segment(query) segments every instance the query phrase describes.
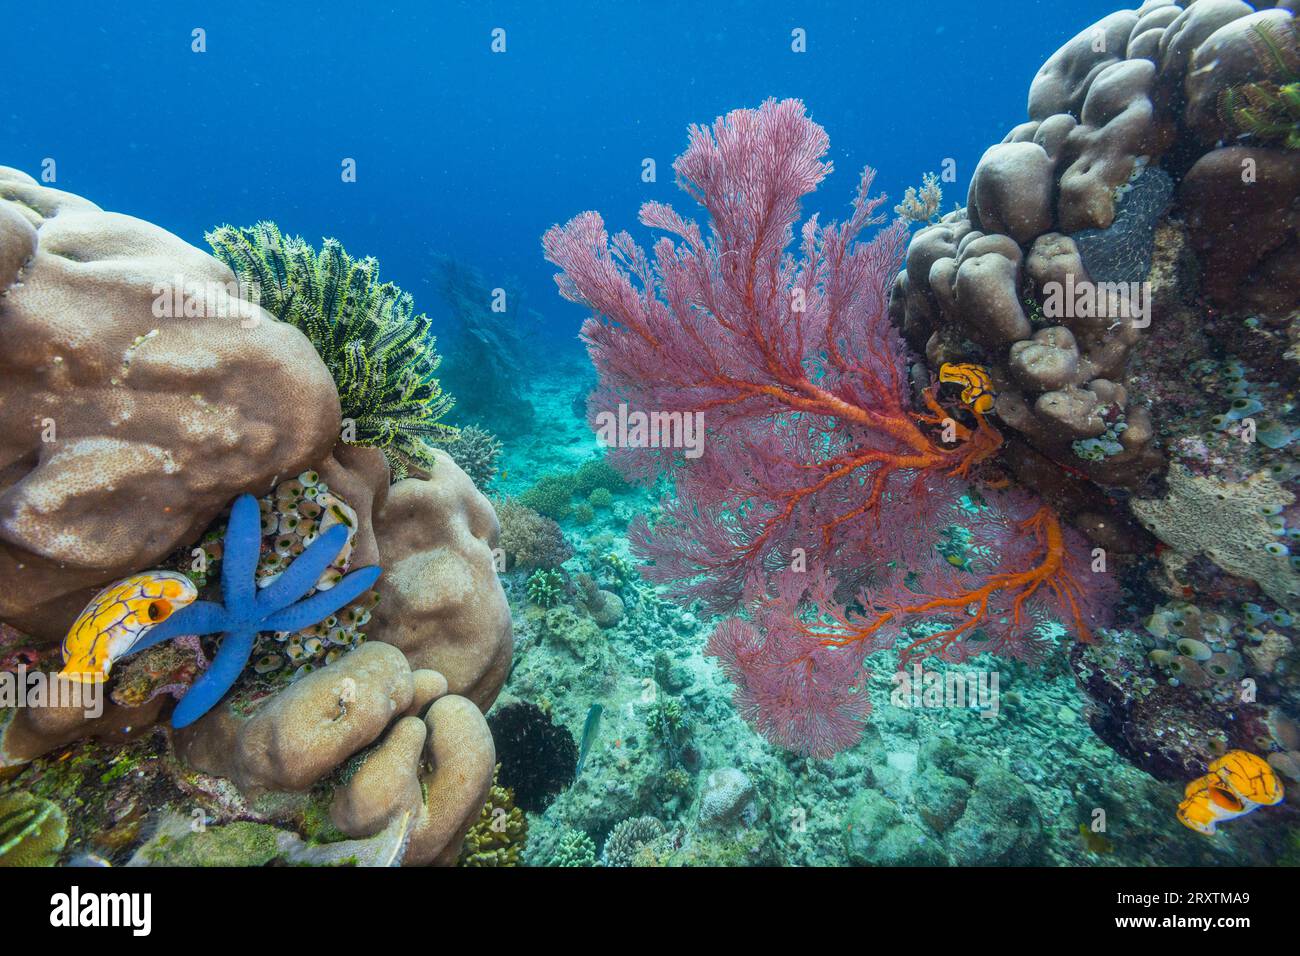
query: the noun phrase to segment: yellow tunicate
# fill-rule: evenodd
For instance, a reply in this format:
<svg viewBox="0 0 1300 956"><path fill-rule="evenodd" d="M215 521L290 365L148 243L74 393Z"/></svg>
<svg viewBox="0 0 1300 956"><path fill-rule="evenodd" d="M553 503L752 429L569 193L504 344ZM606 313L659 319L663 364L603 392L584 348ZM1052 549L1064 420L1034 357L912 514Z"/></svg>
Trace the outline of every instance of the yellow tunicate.
<svg viewBox="0 0 1300 956"><path fill-rule="evenodd" d="M1246 751L1233 750L1211 763L1209 769L1235 794L1243 800L1256 805L1274 805L1283 799L1282 785L1272 767L1263 759Z"/></svg>

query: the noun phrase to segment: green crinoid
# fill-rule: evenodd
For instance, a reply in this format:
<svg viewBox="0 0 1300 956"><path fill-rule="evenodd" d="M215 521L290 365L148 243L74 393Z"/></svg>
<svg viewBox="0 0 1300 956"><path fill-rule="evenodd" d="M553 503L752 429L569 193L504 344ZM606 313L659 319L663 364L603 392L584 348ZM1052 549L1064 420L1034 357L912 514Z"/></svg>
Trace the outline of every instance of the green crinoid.
<svg viewBox="0 0 1300 956"><path fill-rule="evenodd" d="M1252 27L1251 44L1257 60L1269 73L1268 79L1229 88L1221 94L1218 106L1223 121L1243 134L1263 143L1277 143L1290 150L1300 150L1300 29L1293 18L1286 25L1262 23Z"/></svg>
<svg viewBox="0 0 1300 956"><path fill-rule="evenodd" d="M318 253L300 237L285 237L273 222L260 222L246 229L223 225L205 235L218 258L234 270L242 291L278 319L293 325L307 336L332 374L339 393L347 441L381 448L393 469L394 480L433 467L430 444L451 439L457 430L438 421L453 407L453 397L443 392L435 374L441 362L427 315L415 313L412 297L390 282L379 282L377 261L371 257L352 259L336 239L325 239Z"/></svg>

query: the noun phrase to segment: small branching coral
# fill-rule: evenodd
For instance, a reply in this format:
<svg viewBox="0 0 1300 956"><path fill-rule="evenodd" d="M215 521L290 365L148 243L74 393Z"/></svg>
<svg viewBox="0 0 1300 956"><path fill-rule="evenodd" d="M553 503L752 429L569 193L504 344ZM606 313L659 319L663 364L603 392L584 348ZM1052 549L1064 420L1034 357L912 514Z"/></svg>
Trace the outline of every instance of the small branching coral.
<svg viewBox="0 0 1300 956"><path fill-rule="evenodd" d="M498 472L497 465L503 449L502 444L492 432L475 425L459 428L456 434L438 441L437 446L446 452L471 479L480 491L485 491L497 477Z"/></svg>
<svg viewBox="0 0 1300 956"><path fill-rule="evenodd" d="M564 582L563 577L558 570L539 569L533 572L527 580L526 585L526 594L529 602L543 608L551 608L560 603L564 595Z"/></svg>
<svg viewBox="0 0 1300 956"><path fill-rule="evenodd" d="M260 222L249 229L223 225L205 235L216 256L235 272L243 295L255 295L258 303L276 318L293 325L307 336L332 374L339 393L343 416L356 430L347 440L383 449L397 479L413 469L427 471L433 464L429 444L453 437L455 430L439 421L451 408L454 400L442 390L436 375L440 362L427 315L415 314L412 297L390 282L379 282L377 261L371 257L353 260L335 239L325 239L318 254L301 238L284 236L273 222Z"/></svg>
<svg viewBox="0 0 1300 956"><path fill-rule="evenodd" d="M516 805L514 791L499 784L500 764L496 768L488 798L478 818L466 834L458 864L465 867L514 867L520 865L528 834L528 824L524 812Z"/></svg>
<svg viewBox="0 0 1300 956"><path fill-rule="evenodd" d="M529 843L526 852L527 865L535 867L595 867L598 863L595 843L589 835L582 831L569 826L563 825L544 834L543 838Z"/></svg>
<svg viewBox="0 0 1300 956"><path fill-rule="evenodd" d="M575 484L573 475L565 473L542 475L536 483L524 491L519 498L522 504L549 518L560 520L568 518L572 512L571 500L575 490Z"/></svg>
<svg viewBox="0 0 1300 956"><path fill-rule="evenodd" d="M606 867L629 867L636 866L642 851L663 839L668 834L664 824L655 817L642 816L626 819L615 825L606 838L601 855L601 864ZM653 855L647 853L647 859L653 859Z"/></svg>
<svg viewBox="0 0 1300 956"><path fill-rule="evenodd" d="M924 224L930 223L938 214L942 203L942 191L937 174L927 173L922 176L922 185L919 191L914 187L908 187L902 202L894 208L895 213L904 220Z"/></svg>
<svg viewBox="0 0 1300 956"><path fill-rule="evenodd" d="M501 528L499 547L503 553L505 569L557 568L573 556L573 551L558 524L553 520L542 515L515 499L507 498L492 500Z"/></svg>
<svg viewBox="0 0 1300 956"><path fill-rule="evenodd" d="M675 448L629 447L609 452L610 461L630 476L651 482L667 471L674 481L654 527L639 517L628 534L650 580L665 584L682 603L698 600L710 614L743 614L722 622L708 643L737 685L738 708L771 739L798 752L824 757L856 742L870 705L863 689L865 657L906 635L905 626L935 621L936 631L911 641L905 656L937 654L956 661L985 649L1026 658L1038 651L1038 622L1053 612L1086 641L1097 612L1106 603L1098 577L1081 569L1082 540L1029 495L1006 494L965 509L970 481L980 479L1002 446L1002 437L978 406L945 407L929 382L914 402L906 348L887 315L887 291L901 260L909 224L900 218L863 243L861 232L884 221L865 169L847 222L823 225L815 215L802 226L797 255L788 253L803 198L831 171L826 132L807 117L801 102L789 100L740 111L690 131L688 150L674 164L678 184L709 211L708 232L659 202L642 206L641 223L664 232L651 257L624 232L610 238L598 213L588 212L548 231L542 242L562 295L594 311L581 330L601 379L587 406L591 423L620 404L663 415L701 415L706 435L704 454L690 459ZM938 549L950 526L972 524L989 554L969 567L955 567Z"/></svg>

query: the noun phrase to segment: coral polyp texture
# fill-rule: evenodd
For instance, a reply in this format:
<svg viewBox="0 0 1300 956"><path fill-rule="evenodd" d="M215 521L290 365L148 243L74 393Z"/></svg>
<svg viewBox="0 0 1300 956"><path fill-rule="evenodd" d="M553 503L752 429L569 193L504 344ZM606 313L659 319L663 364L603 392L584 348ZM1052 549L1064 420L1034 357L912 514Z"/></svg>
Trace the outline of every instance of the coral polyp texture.
<svg viewBox="0 0 1300 956"><path fill-rule="evenodd" d="M653 526L640 518L629 533L634 547L648 562L645 575L714 613L742 613L717 627L708 645L738 685L738 706L766 736L798 752L826 756L854 743L870 704L863 688L866 657L903 639L905 656L937 654L958 661L982 650L1033 657L1043 614L1054 612L1086 641L1105 606L1105 578L1081 564L1079 536L1063 528L1051 508L1024 495L987 499L975 508L994 556L984 568L956 569L936 553L938 539L1003 443L997 428L976 408L946 408L929 382L914 400L904 345L887 312L889 284L903 254L907 225L899 220L860 242L863 231L883 223L868 167L844 223L806 222L795 255L789 255L802 199L830 172L827 135L794 99L734 112L690 131L687 151L673 164L678 184L709 213L708 231L659 202L642 206L641 223L671 235L656 242L653 259L624 232L610 237L599 214L589 212L549 231L543 241L547 257L563 271L556 277L561 294L594 310L582 333L601 380L588 405L593 424L619 405L702 419L707 448L694 459L671 448L617 448L610 460L642 479L670 470L676 486ZM912 637L904 624L930 614L951 617L937 633Z"/></svg>

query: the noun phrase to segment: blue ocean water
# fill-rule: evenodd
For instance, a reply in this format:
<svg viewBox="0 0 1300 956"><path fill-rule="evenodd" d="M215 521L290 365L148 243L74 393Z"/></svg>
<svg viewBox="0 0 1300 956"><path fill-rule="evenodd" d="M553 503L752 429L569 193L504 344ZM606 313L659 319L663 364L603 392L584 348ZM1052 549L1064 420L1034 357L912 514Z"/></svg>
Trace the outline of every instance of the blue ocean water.
<svg viewBox="0 0 1300 956"><path fill-rule="evenodd" d="M517 282L560 344L573 341L582 311L557 299L538 241L545 227L594 207L616 228L633 228L638 205L653 198L691 205L672 184L671 162L684 146L687 126L769 98L799 97L829 133L835 170L812 203L827 216L842 216L864 163L878 168L877 186L896 199L924 173L954 159L957 182L946 186L945 205L964 200L968 179L984 148L1024 117L1027 84L1044 59L1083 25L1110 11L1107 0L1080 0L1065 13L1057 2L939 0L923 5L871 2L565 3L394 2L206 3L145 0L112 11L92 0L33 4L8 22L0 40L7 75L0 143L5 162L37 176L45 158L56 160L57 186L91 198L103 207L155 222L202 248L206 228L269 219L313 242L336 235L353 254L370 255L428 311L438 308L427 275L432 253L455 254L501 284ZM640 179L646 157L658 164L657 183ZM795 29L806 30L806 53L791 51ZM356 160L356 182L343 182L341 163ZM192 51L194 29L204 30L207 52ZM491 51L495 29L505 30L505 53ZM51 63L50 37L59 37L57 65Z"/></svg>

